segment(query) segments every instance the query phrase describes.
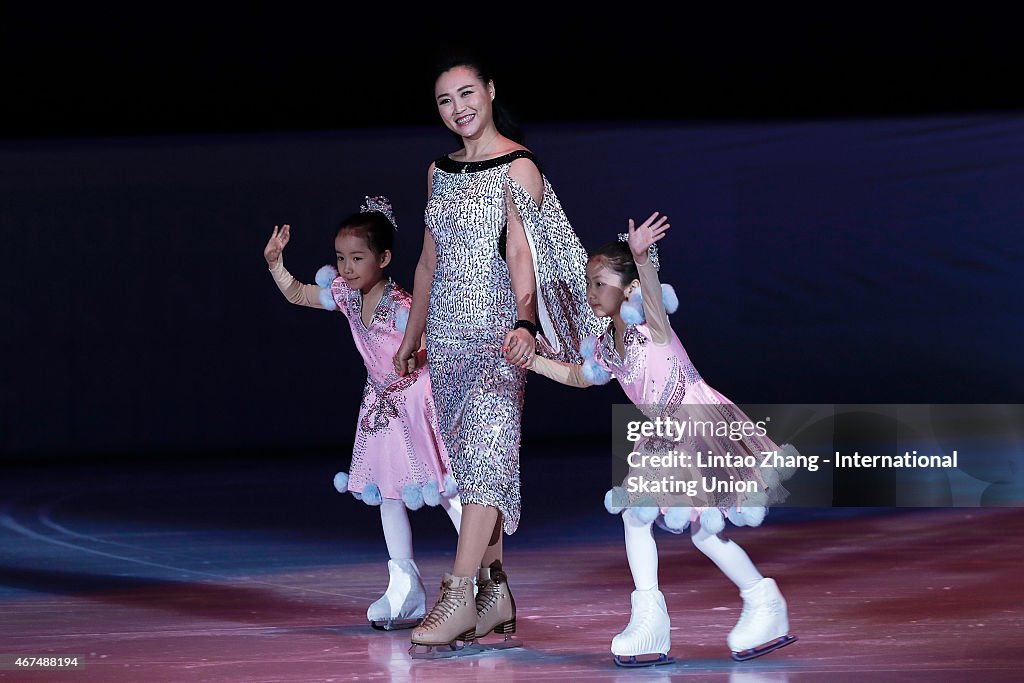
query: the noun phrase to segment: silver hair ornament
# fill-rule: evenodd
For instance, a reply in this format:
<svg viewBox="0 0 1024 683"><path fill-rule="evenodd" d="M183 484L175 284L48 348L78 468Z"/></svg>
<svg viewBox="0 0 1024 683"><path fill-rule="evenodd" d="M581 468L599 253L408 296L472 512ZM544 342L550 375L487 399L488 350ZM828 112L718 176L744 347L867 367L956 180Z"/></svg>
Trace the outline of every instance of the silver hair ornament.
<svg viewBox="0 0 1024 683"><path fill-rule="evenodd" d="M397 230L397 224L394 217L392 206L389 199L385 196L369 196L367 195L364 202L359 209L361 213L374 211L382 213L391 223L393 227Z"/></svg>

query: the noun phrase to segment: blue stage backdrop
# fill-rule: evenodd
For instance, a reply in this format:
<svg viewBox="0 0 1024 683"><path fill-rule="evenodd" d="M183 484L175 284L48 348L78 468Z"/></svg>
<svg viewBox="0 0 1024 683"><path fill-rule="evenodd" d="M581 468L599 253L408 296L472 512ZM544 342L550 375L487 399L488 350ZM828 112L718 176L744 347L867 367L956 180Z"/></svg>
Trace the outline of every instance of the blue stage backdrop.
<svg viewBox="0 0 1024 683"><path fill-rule="evenodd" d="M392 276L408 288L422 238L427 165L453 147L441 127L240 136L24 141L0 143L0 218L4 244L2 458L9 461L223 451L244 458L270 451L334 446L345 464L365 374L341 315L292 306L281 297L266 271L261 250L275 222L294 226L285 265L308 282L319 266L333 261L333 225L371 193L392 197L400 230ZM1017 403L1022 397L1024 366L1019 350L1024 317L1020 281L1024 256L1024 117L1003 114L918 119L707 124L527 125L527 137L587 248L595 248L655 209L670 215L672 227L663 245L662 280L675 286L681 302L672 324L708 382L738 402ZM524 460L532 440L592 438L597 448L611 429L611 403L625 401L616 384L585 391L567 389L535 376L527 386Z"/></svg>

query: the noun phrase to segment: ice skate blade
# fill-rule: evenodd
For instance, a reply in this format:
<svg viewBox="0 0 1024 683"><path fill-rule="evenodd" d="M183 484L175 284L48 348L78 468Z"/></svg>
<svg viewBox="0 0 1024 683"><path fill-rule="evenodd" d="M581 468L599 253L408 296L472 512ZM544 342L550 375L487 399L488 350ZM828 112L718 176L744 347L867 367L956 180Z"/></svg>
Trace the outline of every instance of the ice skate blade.
<svg viewBox="0 0 1024 683"><path fill-rule="evenodd" d="M441 645L425 645L411 644L409 651L412 659L431 660L470 655L480 653L480 647L475 643L461 643L457 642Z"/></svg>
<svg viewBox="0 0 1024 683"><path fill-rule="evenodd" d="M519 648L524 647L521 640L508 636L502 640L490 642L482 642L478 640L474 643L479 649L478 651L481 652Z"/></svg>
<svg viewBox="0 0 1024 683"><path fill-rule="evenodd" d="M514 638L507 638L503 640L489 643L482 643L477 640L467 642L463 645L450 644L434 646L412 644L409 651L412 658L429 660L476 655L488 652L517 648L522 648L523 642Z"/></svg>
<svg viewBox="0 0 1024 683"><path fill-rule="evenodd" d="M417 618L413 619L394 619L371 621L370 626L374 629L380 631L388 631L414 628L422 622L422 618Z"/></svg>
<svg viewBox="0 0 1024 683"><path fill-rule="evenodd" d="M627 668L635 668L655 666L675 663L675 658L662 653L653 653L646 655L633 656L617 655L612 655L616 665Z"/></svg>
<svg viewBox="0 0 1024 683"><path fill-rule="evenodd" d="M745 661L756 658L774 651L796 641L798 637L790 635L786 635L776 639L758 647L737 652L733 652L731 656L734 661Z"/></svg>

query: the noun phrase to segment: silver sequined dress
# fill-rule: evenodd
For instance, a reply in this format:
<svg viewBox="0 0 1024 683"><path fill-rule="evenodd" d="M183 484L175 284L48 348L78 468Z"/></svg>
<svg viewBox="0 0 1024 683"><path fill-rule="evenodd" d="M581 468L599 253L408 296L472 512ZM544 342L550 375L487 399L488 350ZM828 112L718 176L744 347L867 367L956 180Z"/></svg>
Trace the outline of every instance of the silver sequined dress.
<svg viewBox="0 0 1024 683"><path fill-rule="evenodd" d="M539 208L526 190L508 174L511 163L521 157L537 162L531 153L521 150L495 159L468 163L441 157L436 164L424 219L436 245L437 261L430 298L426 330L429 367L439 422L463 504L473 503L496 507L503 513L505 534L512 534L519 525L521 505L519 459L522 408L527 371L506 363L500 347L518 316L508 268L502 253L509 202L522 219L534 258L542 334L538 339L538 352L553 358L579 363L579 343L585 337L599 332L604 322L594 316L585 300L586 254L545 177L543 202Z"/></svg>

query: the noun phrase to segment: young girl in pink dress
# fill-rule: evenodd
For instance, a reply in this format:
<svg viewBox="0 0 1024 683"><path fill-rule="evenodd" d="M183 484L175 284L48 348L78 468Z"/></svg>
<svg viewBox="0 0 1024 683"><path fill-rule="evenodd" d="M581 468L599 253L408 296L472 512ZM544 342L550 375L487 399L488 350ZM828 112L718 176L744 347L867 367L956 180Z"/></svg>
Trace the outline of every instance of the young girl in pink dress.
<svg viewBox="0 0 1024 683"><path fill-rule="evenodd" d="M727 519L738 526L758 526L764 518L767 505L781 501L787 494L780 481L793 472L731 465L708 469L691 466L662 469L631 468L631 474L671 474L677 479L699 479L713 474L720 479L757 482L758 493L747 494L698 492L696 496L632 493L625 487L614 487L604 499L609 512L623 512L627 558L635 584L629 625L612 640L611 649L617 665L643 666L670 662L670 621L657 578L658 556L652 525L680 534L689 526L693 544L713 561L739 589L743 604L742 617L727 639L734 660L754 658L795 641L789 633L787 606L773 579L763 577L737 543L719 537ZM703 381L667 320L666 299L673 312L677 303L671 288L658 282L655 243L663 238L670 224L656 212L637 228L630 219L627 240L612 243L591 254L587 267L587 298L595 314L612 318L603 335L583 342L584 365L570 365L535 355L530 369L565 384L580 387L607 383L613 376L649 421L670 418L680 425L701 422L754 424L738 407ZM754 455L761 464L761 453L781 450L765 435L730 437L698 434L696 428L684 438L673 440L643 439L635 446L641 455L677 452Z"/></svg>
<svg viewBox="0 0 1024 683"><path fill-rule="evenodd" d="M302 284L284 268L282 253L290 237L290 225L275 226L264 252L272 276L283 295L293 304L341 311L348 320L355 344L368 371L357 423L350 471L336 474L334 482L338 492L349 492L369 505L380 505L382 526L389 555L389 585L383 596L368 607L367 618L373 627L386 630L415 626L425 614L425 591L413 556L412 537L407 509L442 505L458 531L462 512L456 484L451 475L447 454L437 427L436 414L423 350L418 357L418 369L409 375L397 376L392 359L402 341L412 297L384 274L391 259L395 228L390 203L385 197L367 197L361 211L342 220L334 237L338 268L323 266L316 275L316 284Z"/></svg>

